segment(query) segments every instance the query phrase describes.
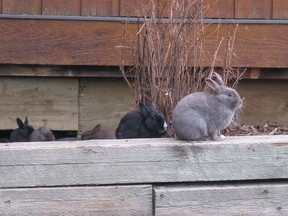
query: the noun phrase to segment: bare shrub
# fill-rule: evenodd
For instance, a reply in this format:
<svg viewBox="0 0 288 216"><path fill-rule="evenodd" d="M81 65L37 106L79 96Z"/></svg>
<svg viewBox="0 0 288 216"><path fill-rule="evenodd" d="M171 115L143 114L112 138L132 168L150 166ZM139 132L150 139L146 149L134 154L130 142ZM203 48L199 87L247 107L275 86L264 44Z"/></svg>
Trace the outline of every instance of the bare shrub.
<svg viewBox="0 0 288 216"><path fill-rule="evenodd" d="M211 77L213 70L219 70L219 68L215 68L216 61L219 66L219 53L222 52L222 65L220 69L223 75L223 79L226 83L228 79L232 78L237 81L240 76L240 71L236 71L230 67L233 56L234 56L233 49L236 37L237 27L232 29L230 35L220 36L218 45L215 49L211 62L207 63L208 59L206 49L206 39L213 34L219 34L220 25L212 32L207 32L206 28L212 23L206 23L204 17L208 10L207 6L200 0L193 1L185 0L179 1L175 0L171 1L164 1L172 4L167 4L159 5L157 0L151 0L150 4L145 7L139 14L147 14L137 22L137 31L136 35L132 33L131 24L127 25L123 38L122 64L120 66L123 75L131 89L135 100L135 104L148 101L153 102L158 110L164 113L167 119L167 122L171 122L172 110L180 99L193 92L206 90L202 80L207 77ZM132 60L132 67L128 68L124 68L127 52ZM173 131L171 131L169 136L173 136Z"/></svg>

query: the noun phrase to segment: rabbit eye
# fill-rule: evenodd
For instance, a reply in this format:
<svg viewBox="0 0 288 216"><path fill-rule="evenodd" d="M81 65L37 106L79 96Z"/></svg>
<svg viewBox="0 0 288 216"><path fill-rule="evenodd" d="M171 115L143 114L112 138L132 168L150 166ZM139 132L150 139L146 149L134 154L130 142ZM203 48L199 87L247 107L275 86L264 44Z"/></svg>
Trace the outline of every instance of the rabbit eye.
<svg viewBox="0 0 288 216"><path fill-rule="evenodd" d="M232 93L228 93L228 96L231 97L232 97Z"/></svg>

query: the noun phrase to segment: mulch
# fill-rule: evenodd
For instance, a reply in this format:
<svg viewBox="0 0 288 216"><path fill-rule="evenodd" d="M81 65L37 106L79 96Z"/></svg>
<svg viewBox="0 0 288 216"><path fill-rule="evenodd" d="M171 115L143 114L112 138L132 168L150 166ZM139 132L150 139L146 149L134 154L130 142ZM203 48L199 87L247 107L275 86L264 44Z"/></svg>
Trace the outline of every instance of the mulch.
<svg viewBox="0 0 288 216"><path fill-rule="evenodd" d="M274 123L268 123L263 126L255 125L238 125L233 127L229 127L225 129L222 133L227 136L247 136L252 135L250 136L257 135L288 135L288 127L285 126L280 124Z"/></svg>

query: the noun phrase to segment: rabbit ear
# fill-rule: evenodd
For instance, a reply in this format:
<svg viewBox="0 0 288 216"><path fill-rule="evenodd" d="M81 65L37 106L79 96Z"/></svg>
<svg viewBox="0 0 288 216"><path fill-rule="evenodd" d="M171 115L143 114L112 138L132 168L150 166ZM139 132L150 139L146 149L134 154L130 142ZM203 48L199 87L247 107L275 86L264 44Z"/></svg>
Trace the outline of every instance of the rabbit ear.
<svg viewBox="0 0 288 216"><path fill-rule="evenodd" d="M218 85L222 86L226 85L225 84L222 78L218 73L214 72L212 78Z"/></svg>
<svg viewBox="0 0 288 216"><path fill-rule="evenodd" d="M150 104L144 105L146 104L140 103L139 104L140 111L144 116L148 117L151 116L151 115L154 111L154 109L152 105Z"/></svg>
<svg viewBox="0 0 288 216"><path fill-rule="evenodd" d="M208 86L215 92L219 92L220 90L220 86L213 80L209 78L206 78L205 81Z"/></svg>
<svg viewBox="0 0 288 216"><path fill-rule="evenodd" d="M101 125L102 124L99 124L97 125L93 128L94 133L95 132L96 132L100 131Z"/></svg>
<svg viewBox="0 0 288 216"><path fill-rule="evenodd" d="M16 121L19 128L21 128L25 125L24 124L20 118L17 118Z"/></svg>
<svg viewBox="0 0 288 216"><path fill-rule="evenodd" d="M28 124L28 119L26 115L25 119L24 124Z"/></svg>

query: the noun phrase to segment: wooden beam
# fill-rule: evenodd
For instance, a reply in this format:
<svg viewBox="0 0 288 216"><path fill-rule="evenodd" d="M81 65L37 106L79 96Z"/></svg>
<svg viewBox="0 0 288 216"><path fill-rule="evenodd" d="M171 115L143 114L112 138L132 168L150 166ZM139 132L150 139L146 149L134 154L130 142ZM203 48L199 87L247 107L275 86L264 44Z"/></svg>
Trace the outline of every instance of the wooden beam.
<svg viewBox="0 0 288 216"><path fill-rule="evenodd" d="M98 140L65 142L25 143L15 143L0 145L0 188L48 186L127 184L161 183L182 182L215 181L282 179L288 179L287 167L288 163L288 135L229 137L225 140L217 142L188 142L171 139L163 139Z"/></svg>
<svg viewBox="0 0 288 216"><path fill-rule="evenodd" d="M288 80L258 80L257 82L253 82L253 80L244 80L239 82L237 86L237 90L243 99L245 98L243 102L244 104L242 111L240 113L240 117L241 123L248 125L264 125L268 122L276 123L286 125L288 124L288 116L287 107L288 99L287 95L288 89Z"/></svg>
<svg viewBox="0 0 288 216"><path fill-rule="evenodd" d="M1 45L0 50L0 64L30 64L53 65L81 65L118 66L120 63L123 50L124 53L124 64L131 65L131 56L128 51L118 47L123 45L122 35L127 25L117 22L90 21L92 22L80 21L40 20L21 20L1 19L0 24L2 27L0 31L1 36L0 41ZM286 48L288 39L288 28L284 25L268 25L246 24L239 24L235 42L231 67L288 68L288 53ZM228 35L232 35L236 25L224 25L210 24L205 27L205 36L204 51L205 55L204 64L208 66L213 62L214 54L219 47L219 55L215 62L215 66L222 67L225 61L225 56L228 40ZM136 24L130 24L128 30L131 35L136 35L138 29ZM280 37L275 37L275 32L279 32ZM18 34L15 34L15 29L17 29ZM224 39L220 47L219 44Z"/></svg>
<svg viewBox="0 0 288 216"><path fill-rule="evenodd" d="M273 0L273 19L288 19L288 5L286 0Z"/></svg>
<svg viewBox="0 0 288 216"><path fill-rule="evenodd" d="M37 14L37 15L41 14L41 0L27 0L23 1L13 0L2 0L2 13L5 14L29 14L33 15Z"/></svg>
<svg viewBox="0 0 288 216"><path fill-rule="evenodd" d="M81 15L88 16L119 16L120 14L120 8L119 1L121 0L82 0L81 7Z"/></svg>
<svg viewBox="0 0 288 216"><path fill-rule="evenodd" d="M272 17L272 0L250 0L246 1L240 0L235 0L235 18L245 18L266 19L271 19Z"/></svg>
<svg viewBox="0 0 288 216"><path fill-rule="evenodd" d="M130 110L131 112L132 103L133 99L131 91L128 87L126 82L122 79L117 79L103 78L99 79L89 78L81 78L79 84L79 129L78 133L81 134L86 130L90 130L96 126L96 124L101 124L101 128L109 130L114 135L117 128L121 118Z"/></svg>
<svg viewBox="0 0 288 216"><path fill-rule="evenodd" d="M43 126L55 130L78 130L78 79L76 78L67 79L57 78L36 78L2 77L0 80L0 104L1 108L0 113L1 117L0 126L1 130L17 128L16 117L23 119L28 115L29 123L36 128Z"/></svg>
<svg viewBox="0 0 288 216"><path fill-rule="evenodd" d="M279 215L288 215L288 210L286 207L288 204L288 184L274 183L276 184L258 184L236 185L217 185L211 186L207 185L185 186L178 186L156 187L154 188L155 200L155 215L160 216L189 215L205 216L206 215L260 215L264 216ZM244 170L239 170L240 172Z"/></svg>
<svg viewBox="0 0 288 216"><path fill-rule="evenodd" d="M73 15L80 15L81 7L81 1L79 0L42 0L42 14L45 15L68 15L66 16Z"/></svg>
<svg viewBox="0 0 288 216"><path fill-rule="evenodd" d="M56 215L148 215L152 215L152 189L151 185L140 185L138 186L117 186L95 187L78 187L40 188L6 189L0 189L1 215L39 215L43 216Z"/></svg>
<svg viewBox="0 0 288 216"><path fill-rule="evenodd" d="M207 13L205 16L205 17L210 18L234 18L234 0L216 0L218 1L212 0L204 0L204 4L207 9Z"/></svg>

